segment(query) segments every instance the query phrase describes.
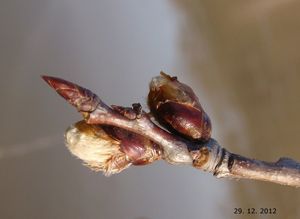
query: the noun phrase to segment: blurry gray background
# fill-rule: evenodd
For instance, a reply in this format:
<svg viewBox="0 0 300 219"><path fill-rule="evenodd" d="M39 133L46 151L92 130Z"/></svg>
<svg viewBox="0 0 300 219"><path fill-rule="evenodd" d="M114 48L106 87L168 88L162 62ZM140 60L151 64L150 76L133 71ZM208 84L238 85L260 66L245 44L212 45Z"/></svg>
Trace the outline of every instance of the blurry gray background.
<svg viewBox="0 0 300 219"><path fill-rule="evenodd" d="M68 152L64 145L63 133L68 126L82 117L39 78L42 73L57 76L73 81L92 90L109 104L129 105L134 102L141 102L145 108L149 80L162 70L178 76L180 80L192 86L213 121L213 135L226 149L251 157L272 161L286 155L300 161L299 133L300 129L300 42L300 3L291 0L245 1L218 2L190 0L184 1L169 1L165 0L143 1L134 0L124 1L32 0L26 1L2 0L0 10L0 69L1 73L0 88L1 97L0 192L0 218L111 218L134 219L170 218L232 218L235 207L248 208L259 207L277 208L277 215L267 215L263 218L300 218L300 190L263 182L217 179L210 175L188 167L172 166L162 162L142 167L132 167L117 175L107 178L86 168ZM261 218L258 214L248 218Z"/></svg>

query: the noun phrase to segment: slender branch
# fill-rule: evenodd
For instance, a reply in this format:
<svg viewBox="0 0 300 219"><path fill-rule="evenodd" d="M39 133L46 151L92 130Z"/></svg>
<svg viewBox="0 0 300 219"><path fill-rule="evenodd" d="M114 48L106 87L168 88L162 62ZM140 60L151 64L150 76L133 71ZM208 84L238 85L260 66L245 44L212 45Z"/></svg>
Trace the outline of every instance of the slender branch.
<svg viewBox="0 0 300 219"><path fill-rule="evenodd" d="M159 144L163 151L163 159L172 164L186 164L191 165L198 169L212 173L217 177L223 177L241 179L241 178L267 181L284 185L300 187L300 163L288 158L280 158L276 163L266 162L248 158L235 154L229 152L220 146L217 141L211 138L206 142L202 143L189 141L172 134L162 129L152 122L148 114L143 112L136 118L130 119L120 114L108 106L98 98L95 94L88 90L70 82L58 78L43 76L44 80L81 113L88 124L104 124L119 127L144 136L156 143Z"/></svg>
<svg viewBox="0 0 300 219"><path fill-rule="evenodd" d="M214 139L210 139L208 142L198 145L200 150L194 150L190 152L193 158L193 164L196 168L213 173L213 175L219 178L251 179L271 182L280 184L285 185L300 187L300 163L297 162L289 158L281 158L276 162L267 162L249 158L239 155L230 152L220 146Z"/></svg>

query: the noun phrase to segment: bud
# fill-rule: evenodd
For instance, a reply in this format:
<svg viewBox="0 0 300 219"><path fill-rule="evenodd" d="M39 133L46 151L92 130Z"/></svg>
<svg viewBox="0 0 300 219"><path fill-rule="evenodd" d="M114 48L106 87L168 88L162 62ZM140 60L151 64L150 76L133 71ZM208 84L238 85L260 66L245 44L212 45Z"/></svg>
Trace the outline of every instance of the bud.
<svg viewBox="0 0 300 219"><path fill-rule="evenodd" d="M156 160L158 160L161 156L161 150L159 146L153 142L146 138L140 135L130 132L129 131L112 126L104 126L102 127L111 137L120 142L120 147L122 152L124 152L132 163L134 165L145 165L151 163Z"/></svg>
<svg viewBox="0 0 300 219"><path fill-rule="evenodd" d="M172 131L176 131L186 137L195 140L207 141L211 135L211 123L209 117L204 111L196 95L190 87L178 81L176 77L172 77L162 72L161 75L153 78L150 84L150 91L148 95L148 104L151 111L159 122Z"/></svg>
<svg viewBox="0 0 300 219"><path fill-rule="evenodd" d="M95 171L103 171L106 176L113 174L118 173L127 168L132 164L135 165L145 165L161 158L161 150L156 144L146 138L131 132L118 128L110 126L91 125L86 123L85 121L80 121L66 129L65 140L66 145L72 154L83 160L85 165Z"/></svg>

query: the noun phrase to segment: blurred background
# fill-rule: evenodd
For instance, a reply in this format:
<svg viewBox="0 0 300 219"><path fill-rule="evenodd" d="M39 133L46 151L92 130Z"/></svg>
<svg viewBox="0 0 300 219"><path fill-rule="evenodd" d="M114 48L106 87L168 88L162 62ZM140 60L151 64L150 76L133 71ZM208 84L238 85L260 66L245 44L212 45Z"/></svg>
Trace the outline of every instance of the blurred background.
<svg viewBox="0 0 300 219"><path fill-rule="evenodd" d="M290 0L240 1L223 2L188 0L121 1L37 0L20 1L16 0L2 0L0 10L0 67L1 74L0 87L1 98L0 187L0 218L47 218L120 218L124 219L185 218L260 218L262 215L234 215L234 208L277 208L277 215L265 215L264 218L300 218L300 190L263 182L217 179L208 174L189 167L172 166L161 161L145 167L132 167L121 173L108 178L85 167L67 151L64 145L63 133L69 125L81 119L80 115L41 80L40 75L47 74L64 78L91 89L109 104L130 105L134 102L141 102L145 109L149 81L162 70L178 77L193 88L213 122L213 135L224 147L233 152L269 161L276 161L281 155L300 160L300 149L298 140L300 129L300 53L300 29L299 2Z"/></svg>

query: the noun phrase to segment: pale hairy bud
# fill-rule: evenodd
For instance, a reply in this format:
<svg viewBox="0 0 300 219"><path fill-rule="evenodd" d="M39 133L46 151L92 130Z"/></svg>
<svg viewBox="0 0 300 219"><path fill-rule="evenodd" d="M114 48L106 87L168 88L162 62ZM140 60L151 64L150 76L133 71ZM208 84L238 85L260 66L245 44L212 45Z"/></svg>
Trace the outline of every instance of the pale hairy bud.
<svg viewBox="0 0 300 219"><path fill-rule="evenodd" d="M68 128L65 133L65 143L70 152L77 157L83 161L85 165L95 171L103 171L106 176L117 173L125 169L131 165L130 161L124 152L121 151L120 142L119 142L108 135L100 126L94 125L90 125L84 122L85 121L80 121L73 125Z"/></svg>
<svg viewBox="0 0 300 219"><path fill-rule="evenodd" d="M104 126L87 124L85 121L81 121L67 128L65 135L65 143L71 153L83 161L85 165L96 171L103 171L106 176L120 172L130 166L131 164L136 165L145 165L161 158L161 150L156 144L144 137L122 129L110 126Z"/></svg>

